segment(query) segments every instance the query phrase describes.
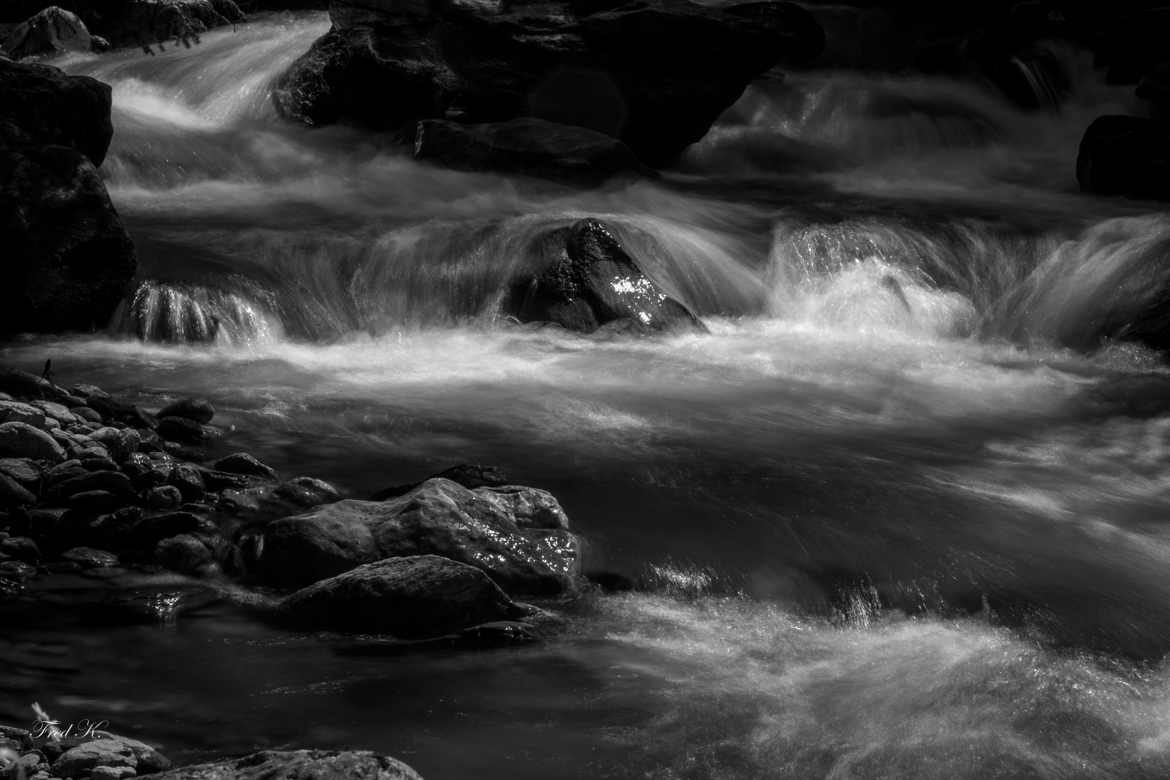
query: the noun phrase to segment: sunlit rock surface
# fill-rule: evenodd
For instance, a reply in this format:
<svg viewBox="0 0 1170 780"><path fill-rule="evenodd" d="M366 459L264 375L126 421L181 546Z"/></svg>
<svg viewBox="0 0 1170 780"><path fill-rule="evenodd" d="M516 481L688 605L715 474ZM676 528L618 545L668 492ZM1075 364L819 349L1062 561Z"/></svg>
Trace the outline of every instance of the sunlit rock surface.
<svg viewBox="0 0 1170 780"><path fill-rule="evenodd" d="M360 565L391 557L434 554L480 568L509 593L557 594L575 587L577 540L563 525L563 512L551 511L556 500L542 490L521 487L468 489L446 479L430 479L408 494L383 502L346 500L320 507L313 512L273 522L264 529L259 560L260 573L267 581L280 586L301 586L348 571ZM544 507L542 512L524 511L525 505ZM517 500L516 491L528 495L530 502Z"/></svg>

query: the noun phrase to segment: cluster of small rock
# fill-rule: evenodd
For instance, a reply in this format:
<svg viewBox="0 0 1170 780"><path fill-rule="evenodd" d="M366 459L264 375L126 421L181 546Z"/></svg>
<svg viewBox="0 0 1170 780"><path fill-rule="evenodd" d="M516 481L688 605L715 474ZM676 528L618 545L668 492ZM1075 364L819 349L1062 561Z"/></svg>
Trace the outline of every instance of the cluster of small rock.
<svg viewBox="0 0 1170 780"><path fill-rule="evenodd" d="M263 751L248 756L171 769L171 761L154 748L140 741L100 731L73 738L55 739L20 728L0 725L0 777L4 780L122 780L147 775L164 780L256 780L279 777L322 778L367 778L371 780L422 780L414 770L393 758L366 751L321 751L317 750Z"/></svg>
<svg viewBox="0 0 1170 780"><path fill-rule="evenodd" d="M207 401L184 399L152 414L86 384L68 390L27 372L0 372L0 588L11 591L36 574L133 564L158 565L188 575L208 575L235 564L231 546L221 534L219 520L248 508L282 514L340 498L335 488L311 477L279 482L275 471L247 453L235 453L206 464L201 446L223 434L210 424L216 412Z"/></svg>

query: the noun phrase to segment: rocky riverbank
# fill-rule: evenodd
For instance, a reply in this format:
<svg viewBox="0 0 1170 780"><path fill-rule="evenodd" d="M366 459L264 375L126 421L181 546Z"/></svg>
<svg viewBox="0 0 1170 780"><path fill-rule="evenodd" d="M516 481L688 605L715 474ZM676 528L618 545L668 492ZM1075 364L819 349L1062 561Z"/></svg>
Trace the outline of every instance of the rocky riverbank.
<svg viewBox="0 0 1170 780"><path fill-rule="evenodd" d="M252 608L257 619L297 629L376 634L407 649L437 644L467 648L534 641L552 617L547 608L579 593L578 542L560 505L546 490L509 484L499 470L481 466L458 466L419 483L389 486L368 500L344 499L337 487L309 476L284 477L250 453L230 451L231 431L217 426L216 410L206 400L178 399L157 410L146 410L91 385L64 387L27 372L0 371L0 623L58 619L81 610L87 624L170 621L183 610L221 600ZM168 770L170 765L152 746L103 732L55 739L43 724L40 734L17 728L0 729L0 778L122 778ZM166 777L233 778L278 776L414 778L410 768L374 753L274 752L167 772ZM543 607L519 599L541 599Z"/></svg>
<svg viewBox="0 0 1170 780"><path fill-rule="evenodd" d="M39 720L32 730L0 725L0 778L7 780L118 780L146 776L169 780L259 780L263 778L344 779L361 777L370 780L422 780L414 770L396 759L366 751L285 750L259 752L246 756L175 768L167 757L146 743L87 726L82 736L66 735L46 721Z"/></svg>

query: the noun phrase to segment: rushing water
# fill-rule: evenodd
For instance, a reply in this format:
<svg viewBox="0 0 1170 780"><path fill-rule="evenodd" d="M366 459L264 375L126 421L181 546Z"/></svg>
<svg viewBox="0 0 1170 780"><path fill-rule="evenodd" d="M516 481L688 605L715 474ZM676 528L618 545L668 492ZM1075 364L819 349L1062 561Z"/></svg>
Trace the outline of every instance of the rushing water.
<svg viewBox="0 0 1170 780"><path fill-rule="evenodd" d="M584 567L643 579L646 589L562 606L563 625L539 645L483 652L391 652L376 639L291 635L220 602L154 627L90 627L62 583L53 619L4 629L0 719L23 719L35 699L60 718L105 718L183 760L277 744L364 747L399 755L431 779L467 777L1166 777L1170 767L1170 542L1170 376L1150 351L1113 342L1160 301L1167 284L1170 218L1149 204L1102 202L1075 193L1075 142L1091 115L1124 107L1126 96L1091 80L1058 111L1020 114L981 86L918 78L816 72L758 83L666 177L583 192L533 180L432 169L356 130L292 128L272 116L267 84L328 27L323 15L265 19L150 59L134 51L65 63L114 85L116 137L104 173L141 255L141 283L104 336L30 340L7 348L4 361L34 369L51 356L59 382L93 382L155 406L179 394L211 397L231 432L228 447L252 451L285 473L325 476L356 497L462 462L487 462L558 495L586 544ZM589 338L512 326L494 314L507 280L538 233L589 214L610 222L661 285L701 313L711 333L642 340Z"/></svg>

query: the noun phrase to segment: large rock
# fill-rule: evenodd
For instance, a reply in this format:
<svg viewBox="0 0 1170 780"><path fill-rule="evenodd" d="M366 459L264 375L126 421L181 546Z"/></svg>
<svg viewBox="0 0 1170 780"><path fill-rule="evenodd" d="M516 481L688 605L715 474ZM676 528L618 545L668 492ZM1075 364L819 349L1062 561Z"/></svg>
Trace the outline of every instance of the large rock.
<svg viewBox="0 0 1170 780"><path fill-rule="evenodd" d="M65 451L53 437L44 431L22 422L7 422L0 425L0 457L11 458L27 458L35 460L48 460L56 463L65 460Z"/></svg>
<svg viewBox="0 0 1170 780"><path fill-rule="evenodd" d="M74 149L62 146L47 146L0 150L0 244L4 246L5 278L0 291L0 336L21 332L87 331L105 327L121 299L127 293L136 268L135 250L109 198L101 178L91 161Z"/></svg>
<svg viewBox="0 0 1170 780"><path fill-rule="evenodd" d="M558 124L534 118L522 118L506 122L471 125L436 119L418 122L413 153L416 159L436 162L448 167L476 171L488 170L520 173L552 179L598 185L617 173L641 173L643 168L634 154L624 143L608 135L584 128Z"/></svg>
<svg viewBox="0 0 1170 780"><path fill-rule="evenodd" d="M114 46L139 46L153 54L154 44L162 48L169 42L188 46L199 41L199 34L215 27L242 22L246 18L234 0L59 0L57 5L77 15L94 35L100 35ZM6 0L7 8L0 10L0 20L25 18L34 14L44 6L42 0Z"/></svg>
<svg viewBox="0 0 1170 780"><path fill-rule="evenodd" d="M1106 195L1120 195L1137 198L1170 199L1170 122L1138 117L1112 115L1099 117L1087 129L1081 141L1077 161L1077 179L1083 191Z"/></svg>
<svg viewBox="0 0 1170 780"><path fill-rule="evenodd" d="M259 558L259 571L268 582L285 587L299 587L384 558L434 554L481 568L509 593L556 594L575 586L577 546L576 538L562 526L549 527L547 522L533 522L530 514L512 512L520 502L513 495L518 492L531 497L530 504L547 507L540 517L547 521L550 506L560 507L549 493L532 488L482 488L472 491L446 479L431 479L404 496L382 502L346 500L323 506L305 514L275 521L264 529Z"/></svg>
<svg viewBox="0 0 1170 780"><path fill-rule="evenodd" d="M477 464L461 464L430 476L426 479L438 478L447 479L469 489L484 487L501 487L509 484L509 480L501 470L492 466ZM388 487L372 495L370 500L381 501L405 495L423 484L425 480Z"/></svg>
<svg viewBox="0 0 1170 780"><path fill-rule="evenodd" d="M748 82L797 51L803 57L808 47L795 40L804 30L787 30L773 20L768 23L687 2L639 2L590 14L589 9L556 3L512 9L503 3L388 0L352 0L332 3L333 28L278 81L273 95L281 114L314 126L348 120L381 130L411 132L420 119L446 119L471 124L505 121L527 116L591 129L622 140L643 162L656 166L668 163L705 134L717 117L739 97Z"/></svg>
<svg viewBox="0 0 1170 780"><path fill-rule="evenodd" d="M56 67L27 63L17 63L0 59L0 147L11 147L59 145L73 148L85 155L95 165L100 165L104 159L113 135L111 117L111 88L106 84L86 76L68 76ZM0 173L0 194L11 191L10 178ZM60 223L59 228L68 228L70 223ZM4 254L11 257L8 246Z"/></svg>
<svg viewBox="0 0 1170 780"><path fill-rule="evenodd" d="M16 60L32 56L53 54L66 51L90 51L93 46L93 40L83 21L74 14L56 6L49 6L20 24L6 35L0 45L0 50Z"/></svg>
<svg viewBox="0 0 1170 780"><path fill-rule="evenodd" d="M103 738L83 743L62 753L52 765L53 775L64 778L87 778L97 767L128 767L143 775L164 770L170 768L170 761L150 746L136 740L118 736L103 734Z"/></svg>
<svg viewBox="0 0 1170 780"><path fill-rule="evenodd" d="M361 566L298 591L287 598L283 604L290 618L299 624L310 628L382 633L405 639L423 639L452 634L481 624L523 617L532 611L515 603L480 569L436 555L423 555L386 559Z"/></svg>
<svg viewBox="0 0 1170 780"><path fill-rule="evenodd" d="M300 750L296 751L264 751L241 758L184 767L152 776L153 780L274 780L278 778L296 778L300 780L340 780L344 778L358 780L421 780L420 776L408 766L392 758L364 751L344 751Z"/></svg>
<svg viewBox="0 0 1170 780"><path fill-rule="evenodd" d="M668 295L646 276L608 228L596 220L586 219L567 227L551 231L534 245L527 270L513 282L500 312L523 322L552 322L572 330L591 332L604 325L621 320L627 322L636 330L650 332L686 329L704 329L700 321L682 304Z"/></svg>

